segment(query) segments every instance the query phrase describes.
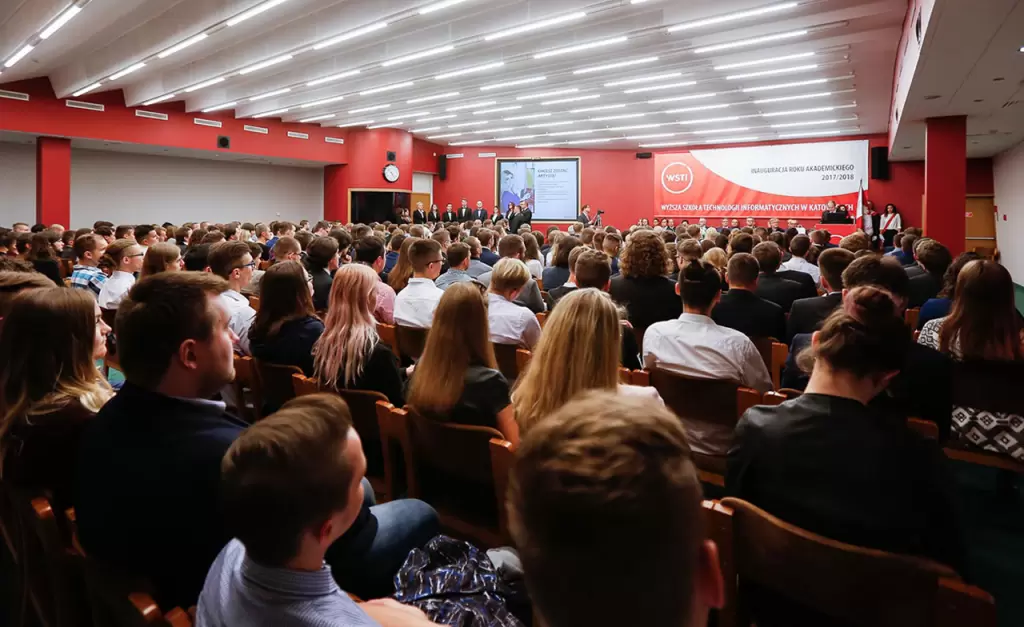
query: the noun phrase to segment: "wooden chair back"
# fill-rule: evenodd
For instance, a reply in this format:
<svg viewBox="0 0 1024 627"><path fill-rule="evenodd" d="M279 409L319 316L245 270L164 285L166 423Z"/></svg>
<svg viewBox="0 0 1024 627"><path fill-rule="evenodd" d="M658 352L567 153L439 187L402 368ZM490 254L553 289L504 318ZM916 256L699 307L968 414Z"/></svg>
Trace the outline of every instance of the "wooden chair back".
<svg viewBox="0 0 1024 627"><path fill-rule="evenodd" d="M758 338L751 338L754 344L761 356L771 376L774 388L778 389L781 384L781 374L788 358L788 346L774 338L768 337L760 337Z"/></svg>
<svg viewBox="0 0 1024 627"><path fill-rule="evenodd" d="M547 312L536 313L536 317L542 329L544 327L548 314Z"/></svg>
<svg viewBox="0 0 1024 627"><path fill-rule="evenodd" d="M386 344L388 344L394 354L400 358L401 356L397 339L397 334L395 325L387 324L378 322L376 326L380 340Z"/></svg>
<svg viewBox="0 0 1024 627"><path fill-rule="evenodd" d="M517 354L519 350L517 345L492 343L498 369L505 377L510 384L514 382L518 377L520 370L518 363L519 358Z"/></svg>
<svg viewBox="0 0 1024 627"><path fill-rule="evenodd" d="M255 295L249 295L248 298L250 306L253 310L258 312L260 309L260 297Z"/></svg>
<svg viewBox="0 0 1024 627"><path fill-rule="evenodd" d="M522 373L526 369L532 358L532 352L525 349L517 349L516 354L516 361L519 372Z"/></svg>
<svg viewBox="0 0 1024 627"><path fill-rule="evenodd" d="M426 329L396 325L396 337L399 350L399 355L404 359L413 361L417 361L421 356L425 346L428 330Z"/></svg>
<svg viewBox="0 0 1024 627"><path fill-rule="evenodd" d="M265 417L266 408L278 408L286 402L295 397L294 386L292 380L292 374L302 374L302 370L298 366L273 364L257 359L253 359L253 364L255 375L253 379L253 389L259 418Z"/></svg>
<svg viewBox="0 0 1024 627"><path fill-rule="evenodd" d="M920 313L920 308L908 308L905 313L905 322L908 327L912 330L918 329L918 325Z"/></svg>
<svg viewBox="0 0 1024 627"><path fill-rule="evenodd" d="M992 597L980 589L964 584L949 567L928 560L850 545L817 535L785 522L743 500L726 497L712 516L731 517L731 550L732 569L740 583L736 606L739 626L758 620L751 605L753 587L786 605L855 627L921 627L963 625L990 627L995 625L995 609ZM771 603L774 611L784 606Z"/></svg>
<svg viewBox="0 0 1024 627"><path fill-rule="evenodd" d="M234 354L234 361L235 377L232 385L238 405L236 409L241 418L250 423L255 422L261 415L262 408L255 398L255 366L251 357Z"/></svg>

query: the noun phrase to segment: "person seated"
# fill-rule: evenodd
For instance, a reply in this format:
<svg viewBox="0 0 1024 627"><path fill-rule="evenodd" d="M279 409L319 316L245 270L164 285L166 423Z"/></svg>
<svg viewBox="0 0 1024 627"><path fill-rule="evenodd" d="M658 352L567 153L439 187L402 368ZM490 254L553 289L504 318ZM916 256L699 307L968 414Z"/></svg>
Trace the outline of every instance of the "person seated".
<svg viewBox="0 0 1024 627"><path fill-rule="evenodd" d="M35 270L50 279L59 287L64 286L60 271L60 266L58 262L59 254L54 248L54 242L61 239L52 232L44 231L32 235L29 241L29 248L23 259L32 264Z"/></svg>
<svg viewBox="0 0 1024 627"><path fill-rule="evenodd" d="M433 283L440 275L443 262L441 245L433 239L416 239L411 242L408 254L412 275L404 289L398 292L395 302L394 315L397 325L416 328L430 328L434 312L444 292Z"/></svg>
<svg viewBox="0 0 1024 627"><path fill-rule="evenodd" d="M140 279L162 272L180 271L185 267L179 248L173 244L162 242L158 242L147 248L143 261L143 266L139 276Z"/></svg>
<svg viewBox="0 0 1024 627"><path fill-rule="evenodd" d="M477 235L480 241L482 249L480 256L480 261L489 266L493 267L501 257L494 253L492 248L498 241L495 231L488 229L481 229Z"/></svg>
<svg viewBox="0 0 1024 627"><path fill-rule="evenodd" d="M793 303L787 323L786 342L790 343L796 334L811 333L819 328L826 318L841 304L843 287L842 274L854 259L855 254L840 248L833 248L821 252L818 259L821 286L826 295L800 299Z"/></svg>
<svg viewBox="0 0 1024 627"><path fill-rule="evenodd" d="M798 357L813 372L804 394L777 406L758 406L748 410L737 424L734 444L729 453L725 492L750 502L789 523L837 541L890 552L917 555L948 565L962 573L966 564L963 537L957 521L944 455L938 445L907 427L903 417L878 410L871 402L886 390L907 361L911 333L903 321L901 309L883 288L871 286L850 289L842 307L831 314L808 348Z"/></svg>
<svg viewBox="0 0 1024 627"><path fill-rule="evenodd" d="M522 234L525 247L524 257L523 259L531 273L531 277L535 279L541 279L544 271L543 256L540 251L540 247L534 234L525 232Z"/></svg>
<svg viewBox="0 0 1024 627"><path fill-rule="evenodd" d="M82 434L87 424L113 395L111 387L97 370L96 361L106 356L106 338L111 329L103 322L100 310L90 292L53 287L44 277L35 274L38 284L26 286L13 297L0 325L0 354L6 355L4 368L0 373L0 454L3 481L19 488L44 491L58 512L70 507L73 501L74 467Z"/></svg>
<svg viewBox="0 0 1024 627"><path fill-rule="evenodd" d="M651 231L641 231L631 235L620 260L620 275L611 280L610 293L614 301L627 309L630 323L642 335L649 326L657 322L674 319L682 313L682 308L672 281L665 277L669 263L668 255L663 239Z"/></svg>
<svg viewBox="0 0 1024 627"><path fill-rule="evenodd" d="M995 261L975 260L966 264L959 274L949 315L931 320L923 326L918 341L922 345L930 347L959 361L982 361L1019 362L1024 359L1024 326L1015 306L1014 287L1010 273ZM1021 416L999 412L983 411L969 407L955 406L952 411L952 433L961 441L985 450L1000 453L1019 459L1024 453L1018 431L1012 426L1024 420Z"/></svg>
<svg viewBox="0 0 1024 627"><path fill-rule="evenodd" d="M921 306L919 314L917 327L919 331L929 321L947 316L952 306L954 291L959 274L969 262L982 259L978 253L972 252L964 252L959 255L949 267L943 277L943 288L936 297L928 300Z"/></svg>
<svg viewBox="0 0 1024 627"><path fill-rule="evenodd" d="M91 233L76 237L73 247L74 258L77 260L70 278L70 286L75 289L81 289L88 290L96 300L108 277L99 267L99 262L107 250L107 244L103 237Z"/></svg>
<svg viewBox="0 0 1024 627"><path fill-rule="evenodd" d="M396 295L395 291L387 282L387 277L383 270L385 265L385 249L383 241L377 236L365 236L356 242L354 248L355 252L354 261L372 268L378 275L379 279L375 289L375 300L374 317L378 322L386 324L394 324L394 310Z"/></svg>
<svg viewBox="0 0 1024 627"><path fill-rule="evenodd" d="M626 625L701 627L707 624L710 608L722 608L726 596L716 546L707 536L702 492L685 431L675 415L652 399L626 397L602 390L588 392L545 417L525 436L509 478L508 512L510 532L519 553L536 615L547 627L620 627ZM594 590L600 586L616 592L595 603Z"/></svg>
<svg viewBox="0 0 1024 627"><path fill-rule="evenodd" d="M413 270L409 255L409 252L412 246L421 237L411 236L404 239L399 252L399 257L394 267L388 274L388 284L396 294L396 299L398 293L405 289L409 281L413 276Z"/></svg>
<svg viewBox="0 0 1024 627"><path fill-rule="evenodd" d="M810 239L805 235L797 235L790 241L788 249L791 255L790 259L781 265L782 269L788 271L796 271L805 273L811 276L816 286L820 284L820 272L819 267L807 261L806 256L810 249L811 245Z"/></svg>
<svg viewBox="0 0 1024 627"><path fill-rule="evenodd" d="M470 246L460 243L456 243L449 246L447 253L448 256L449 270L437 278L435 284L439 289L444 290L453 285L460 282L468 282L474 280L469 271L471 261L470 254ZM486 267L486 263L481 265Z"/></svg>
<svg viewBox="0 0 1024 627"><path fill-rule="evenodd" d="M545 290L549 292L561 286L569 279L570 273L569 257L573 249L583 245L579 238L569 236L560 240L554 247L551 265L544 269L542 278Z"/></svg>
<svg viewBox="0 0 1024 627"><path fill-rule="evenodd" d="M622 246L622 237L616 232L607 232L602 243L602 250L611 260L612 276L619 274L619 256Z"/></svg>
<svg viewBox="0 0 1024 627"><path fill-rule="evenodd" d="M621 360L621 334L629 331L623 329L618 308L608 295L594 288L578 289L565 297L549 316L539 343L526 370L520 374L513 396L513 403L521 434L525 432L541 419L559 408L582 391L594 389L617 390L620 394L645 396L661 400L654 387L625 385L619 383L619 371Z"/></svg>
<svg viewBox="0 0 1024 627"><path fill-rule="evenodd" d="M302 247L298 240L291 236L277 237L272 249L272 257L275 263L278 262L291 260L296 261L302 261Z"/></svg>
<svg viewBox="0 0 1024 627"><path fill-rule="evenodd" d="M721 296L711 313L712 320L718 325L736 330L751 338L769 338L782 339L785 334L786 319L781 307L756 295L759 270L759 264L751 254L737 253L728 262L727 278L730 290Z"/></svg>
<svg viewBox="0 0 1024 627"><path fill-rule="evenodd" d="M398 260L399 254L402 244L407 237L403 232L398 231L392 235L388 243L388 249L386 256L385 266L383 271L389 274L396 264Z"/></svg>
<svg viewBox="0 0 1024 627"><path fill-rule="evenodd" d="M918 235L916 240L913 245L913 249L915 262L911 265L907 266L903 266L909 278L912 278L926 273L926 271L922 265L917 261L917 255L920 248L934 240ZM908 233L908 235L915 234L913 233Z"/></svg>
<svg viewBox="0 0 1024 627"><path fill-rule="evenodd" d="M515 303L520 293L531 279L529 271L524 263L517 259L503 258L494 266L487 295L490 336L491 342L498 344L513 345L529 349L533 348L540 339L541 329L537 318L530 310Z"/></svg>
<svg viewBox="0 0 1024 627"><path fill-rule="evenodd" d="M519 431L511 404L509 384L497 367L489 330L487 302L477 284L461 282L448 287L435 314L435 320L427 337L425 348L408 386L407 402L423 416L447 422L496 428L507 440L518 446Z"/></svg>
<svg viewBox="0 0 1024 627"><path fill-rule="evenodd" d="M919 308L928 300L936 297L942 288L944 275L952 262L952 258L948 249L936 240L926 239L916 249L916 258L919 265L925 272L911 278L909 308Z"/></svg>
<svg viewBox="0 0 1024 627"><path fill-rule="evenodd" d="M206 577L196 612L197 624L210 627L236 625L265 626L291 625L296 626L343 625L350 627L433 625L420 610L385 599L358 604L340 588L324 559L330 547L366 516L363 474L367 464L346 403L335 395L321 394L297 399L243 432L225 454L220 475L227 531L233 536L213 562Z"/></svg>
<svg viewBox="0 0 1024 627"><path fill-rule="evenodd" d="M333 278L333 273L339 268L338 242L333 237L315 237L307 247L304 262L304 266L313 282L313 305L316 311L327 311Z"/></svg>
<svg viewBox="0 0 1024 627"><path fill-rule="evenodd" d="M781 260L781 252L777 245L772 242L762 242L753 248L752 254L759 264L760 272L755 293L759 297L777 304L786 313L790 312L793 302L801 298L808 297L805 287L795 281L784 278L777 273Z"/></svg>
<svg viewBox="0 0 1024 627"><path fill-rule="evenodd" d="M694 260L682 268L676 288L681 298L684 313L675 320L660 322L652 325L644 336L642 350L644 366L648 369L660 369L694 379L707 379L734 382L762 393L772 390L772 379L754 343L743 333L717 324L709 315L720 300L721 286L717 269L701 260ZM732 440L732 429L684 419L693 451L708 455L725 455Z"/></svg>
<svg viewBox="0 0 1024 627"><path fill-rule="evenodd" d="M527 308L535 314L544 312L547 308L536 280L531 277L527 283L520 292L515 302L519 305ZM498 248L501 258L509 258L523 261L525 256L525 247L524 238L519 235L506 235L499 240ZM480 276L476 279L485 286L489 288L493 270ZM545 283L545 288L549 287Z"/></svg>
<svg viewBox="0 0 1024 627"><path fill-rule="evenodd" d="M135 273L141 272L144 260L145 252L134 240L126 239L118 239L107 247L104 257L109 259L109 263L114 269L110 277L104 283L96 300L102 309L117 309L121 301L125 298L135 282Z"/></svg>
<svg viewBox="0 0 1024 627"><path fill-rule="evenodd" d="M380 340L373 315L375 285L380 279L371 268L360 264L350 264L341 267L335 275L328 312L324 322L324 332L312 348L314 377L330 388L375 391L384 394L397 408L404 405L403 381L397 358L388 345ZM415 240L432 247L439 258L438 244L430 240Z"/></svg>
<svg viewBox="0 0 1024 627"><path fill-rule="evenodd" d="M481 260L482 248L480 241L477 237L470 236L464 242L470 249L470 262L467 271L470 277L475 279L491 270L491 266L485 263Z"/></svg>
<svg viewBox="0 0 1024 627"><path fill-rule="evenodd" d="M236 352L246 355L250 354L248 333L256 314L246 297L241 294L241 290L250 283L257 262L253 257L247 244L239 241L225 241L211 246L208 262L210 272L228 281L228 289L218 296L229 314L229 325L236 338Z"/></svg>
<svg viewBox="0 0 1024 627"><path fill-rule="evenodd" d="M590 251L589 247L581 246L576 246L569 255L569 264L570 274L568 280L560 286L548 291L555 306L560 298L577 289L577 277L575 271L576 265L580 256L584 253Z"/></svg>
<svg viewBox="0 0 1024 627"><path fill-rule="evenodd" d="M910 233L911 234L902 235L898 247L890 254L895 258L905 267L914 266L916 263L914 255L914 250L915 244L919 238L916 234Z"/></svg>
<svg viewBox="0 0 1024 627"><path fill-rule="evenodd" d="M260 309L256 314L248 333L252 357L271 364L298 366L306 376L313 376L314 370L312 351L315 344L324 332L324 324L316 315L312 299L312 286L307 272L298 261L277 262L267 270L260 284ZM266 408L266 413L276 412L276 407Z"/></svg>

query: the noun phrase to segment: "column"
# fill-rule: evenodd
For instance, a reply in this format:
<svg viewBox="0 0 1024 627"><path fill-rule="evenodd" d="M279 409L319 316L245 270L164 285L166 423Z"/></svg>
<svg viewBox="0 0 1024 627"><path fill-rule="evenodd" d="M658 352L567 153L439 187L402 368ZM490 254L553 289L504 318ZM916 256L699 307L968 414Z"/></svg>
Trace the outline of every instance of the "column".
<svg viewBox="0 0 1024 627"><path fill-rule="evenodd" d="M966 200L966 116L951 116L926 119L925 195L922 215L924 234L937 240L946 245L954 256L964 251L966 232L965 214Z"/></svg>
<svg viewBox="0 0 1024 627"><path fill-rule="evenodd" d="M347 165L329 165L324 168L324 220L342 222L347 224L350 220L348 202L348 187L345 182Z"/></svg>
<svg viewBox="0 0 1024 627"><path fill-rule="evenodd" d="M36 185L36 221L47 226L57 223L69 229L74 227L70 223L71 139L51 137L37 137Z"/></svg>

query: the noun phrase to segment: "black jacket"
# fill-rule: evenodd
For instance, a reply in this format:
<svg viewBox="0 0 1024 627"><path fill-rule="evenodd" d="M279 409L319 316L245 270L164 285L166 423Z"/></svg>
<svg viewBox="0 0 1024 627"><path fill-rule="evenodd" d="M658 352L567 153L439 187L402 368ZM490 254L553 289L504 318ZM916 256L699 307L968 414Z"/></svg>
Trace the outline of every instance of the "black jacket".
<svg viewBox="0 0 1024 627"><path fill-rule="evenodd" d="M438 211L429 211L427 215L427 221L432 222L436 222L440 221L440 215Z"/></svg>
<svg viewBox="0 0 1024 627"><path fill-rule="evenodd" d="M456 210L459 222L464 222L471 219L472 211L469 207L461 207Z"/></svg>
<svg viewBox="0 0 1024 627"><path fill-rule="evenodd" d="M563 284L563 285L551 290L546 290L556 305L560 299L572 292L577 290L578 288L574 286L567 286Z"/></svg>
<svg viewBox="0 0 1024 627"><path fill-rule="evenodd" d="M805 333L812 333L820 328L824 321L842 302L842 292L834 292L824 296L800 299L793 303L787 325L786 342L790 343L795 335Z"/></svg>
<svg viewBox="0 0 1024 627"><path fill-rule="evenodd" d="M909 283L909 308L919 308L928 300L937 296L942 287L943 282L942 277L926 272L911 277Z"/></svg>
<svg viewBox="0 0 1024 627"><path fill-rule="evenodd" d="M312 352L313 346L324 332L324 323L318 318L310 316L290 321L283 324L275 335L264 338L256 338L250 334L250 350L253 357L276 365L291 365L300 367L306 376L312 376L314 368Z"/></svg>
<svg viewBox="0 0 1024 627"><path fill-rule="evenodd" d="M549 292L562 286L568 279L570 275L570 271L567 267L551 266L544 269L542 275L544 290Z"/></svg>
<svg viewBox="0 0 1024 627"><path fill-rule="evenodd" d="M447 211L447 210L442 213L442 221L446 223L451 222L455 222L457 219L457 214L453 211Z"/></svg>
<svg viewBox="0 0 1024 627"><path fill-rule="evenodd" d="M776 274L769 274L763 273L759 276L755 294L780 306L784 312L790 312L793 302L805 296L805 288L798 283L784 278Z"/></svg>
<svg viewBox="0 0 1024 627"><path fill-rule="evenodd" d="M652 277L628 277L620 275L611 279L610 294L615 302L626 307L630 322L636 330L643 332L653 323L678 318L682 313L682 301L675 291L675 285L668 279L662 276Z"/></svg>
<svg viewBox="0 0 1024 627"><path fill-rule="evenodd" d="M472 212L472 220L479 220L482 222L488 218L488 212L484 209L474 209Z"/></svg>
<svg viewBox="0 0 1024 627"><path fill-rule="evenodd" d="M54 282L58 287L64 287L64 283L60 275L60 268L57 259L41 259L32 261L31 263L35 271L42 274Z"/></svg>
<svg viewBox="0 0 1024 627"><path fill-rule="evenodd" d="M314 290L313 299L314 309L318 311L326 311L328 307L333 278L329 272L325 269L315 269L307 261L304 265L312 278Z"/></svg>
<svg viewBox="0 0 1024 627"><path fill-rule="evenodd" d="M585 213L580 213L577 218L577 221L583 224L584 228L590 225L590 219Z"/></svg>
<svg viewBox="0 0 1024 627"><path fill-rule="evenodd" d="M812 298L818 296L818 291L813 277L809 273L793 270L778 270L775 274L779 277L799 283L803 290L801 298Z"/></svg>
<svg viewBox="0 0 1024 627"><path fill-rule="evenodd" d="M511 216L509 220L509 233L517 233L520 227L524 225L530 225L532 222L532 212L528 210L525 210Z"/></svg>
<svg viewBox="0 0 1024 627"><path fill-rule="evenodd" d="M426 212L418 210L413 210L413 224L423 224L427 222Z"/></svg>
<svg viewBox="0 0 1024 627"><path fill-rule="evenodd" d="M757 296L753 292L743 289L733 288L722 295L719 302L711 312L711 318L719 325L737 330L749 337L771 337L782 340L785 333L785 315L780 306Z"/></svg>

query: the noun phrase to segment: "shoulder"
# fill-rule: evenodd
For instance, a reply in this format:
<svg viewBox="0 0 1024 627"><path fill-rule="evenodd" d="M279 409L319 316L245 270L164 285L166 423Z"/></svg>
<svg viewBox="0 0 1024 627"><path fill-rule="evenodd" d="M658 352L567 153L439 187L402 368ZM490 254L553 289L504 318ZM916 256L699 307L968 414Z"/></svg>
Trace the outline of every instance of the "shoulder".
<svg viewBox="0 0 1024 627"><path fill-rule="evenodd" d="M640 386L623 384L619 384L617 389L619 394L626 396L654 399L663 402L656 388L649 386Z"/></svg>
<svg viewBox="0 0 1024 627"><path fill-rule="evenodd" d="M498 370L483 366L471 366L466 370L465 381L468 386L491 388L503 388L507 391L509 386L507 380L502 373Z"/></svg>

